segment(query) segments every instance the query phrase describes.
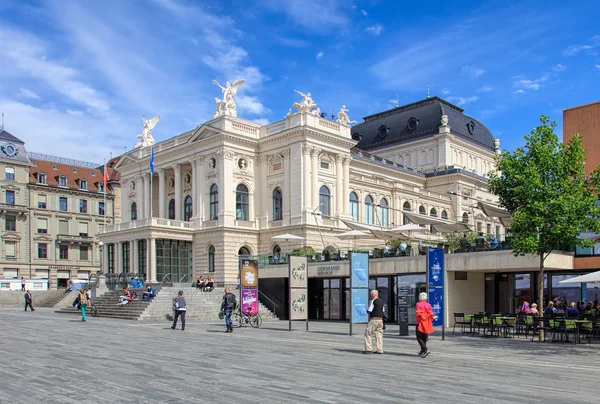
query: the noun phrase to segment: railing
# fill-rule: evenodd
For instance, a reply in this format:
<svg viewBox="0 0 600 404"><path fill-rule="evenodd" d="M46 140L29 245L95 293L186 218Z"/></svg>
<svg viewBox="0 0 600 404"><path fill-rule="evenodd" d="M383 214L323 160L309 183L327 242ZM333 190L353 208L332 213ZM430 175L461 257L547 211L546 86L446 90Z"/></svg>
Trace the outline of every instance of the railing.
<svg viewBox="0 0 600 404"><path fill-rule="evenodd" d="M136 229L144 227L157 226L163 226L167 227L176 228L193 229L194 227L192 223L187 221L167 219L165 218L147 218L133 221L117 223L111 225L107 225L103 232L114 232L131 229Z"/></svg>
<svg viewBox="0 0 600 404"><path fill-rule="evenodd" d="M163 278L162 283L164 284L168 283L172 283L171 276L172 278L171 273L168 273L163 276Z"/></svg>
<svg viewBox="0 0 600 404"><path fill-rule="evenodd" d="M27 213L28 211L28 207L23 205L10 204L6 203L0 203L0 211L9 211L14 212Z"/></svg>
<svg viewBox="0 0 600 404"><path fill-rule="evenodd" d="M85 236L80 236L61 234L57 234L57 239L60 241L78 242L81 243L91 243L95 242L93 237Z"/></svg>
<svg viewBox="0 0 600 404"><path fill-rule="evenodd" d="M268 301L272 306L273 307L269 308L273 313L276 313L279 306L274 302L262 292L261 293L260 288L258 291L260 296Z"/></svg>
<svg viewBox="0 0 600 404"><path fill-rule="evenodd" d="M184 274L179 280L179 283L183 283L188 282L188 274Z"/></svg>

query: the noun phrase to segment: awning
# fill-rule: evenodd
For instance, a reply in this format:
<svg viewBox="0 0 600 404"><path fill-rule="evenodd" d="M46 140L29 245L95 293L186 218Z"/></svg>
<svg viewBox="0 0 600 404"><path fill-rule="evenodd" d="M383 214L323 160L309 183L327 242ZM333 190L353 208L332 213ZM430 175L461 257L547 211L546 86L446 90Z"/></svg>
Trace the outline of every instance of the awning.
<svg viewBox="0 0 600 404"><path fill-rule="evenodd" d="M595 272L580 276L561 281L560 280L559 284L568 283L593 283L600 282L600 271L596 271L598 272Z"/></svg>
<svg viewBox="0 0 600 404"><path fill-rule="evenodd" d="M357 230L365 232L370 232L375 238L384 239L389 239L390 237L386 232L386 228L378 227L380 226L371 225L354 221L355 220L351 220L341 219L349 228L353 230Z"/></svg>
<svg viewBox="0 0 600 404"><path fill-rule="evenodd" d="M485 215L489 217L494 217L498 218L504 227L509 228L511 224L511 213L499 207L481 202L478 202L478 208L482 210Z"/></svg>
<svg viewBox="0 0 600 404"><path fill-rule="evenodd" d="M425 215L404 211L403 212L404 216L411 220L414 224L432 225L438 232L445 233L449 233L471 231L470 227L464 223L460 222L454 222Z"/></svg>

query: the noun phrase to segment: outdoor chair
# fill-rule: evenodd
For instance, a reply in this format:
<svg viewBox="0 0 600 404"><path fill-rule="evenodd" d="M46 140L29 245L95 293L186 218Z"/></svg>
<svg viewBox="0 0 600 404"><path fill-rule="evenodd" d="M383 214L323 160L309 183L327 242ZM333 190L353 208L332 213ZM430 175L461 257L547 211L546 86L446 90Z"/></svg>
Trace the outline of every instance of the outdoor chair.
<svg viewBox="0 0 600 404"><path fill-rule="evenodd" d="M532 334L532 342L534 339L536 334L539 335L539 332L543 332L544 337L543 340L544 343L546 339L547 333L552 332L553 324L551 324L552 320L551 316L547 317L544 314L544 317L536 317L533 319Z"/></svg>
<svg viewBox="0 0 600 404"><path fill-rule="evenodd" d="M584 336L584 334L587 338L588 342L588 344L591 344L591 337L594 335L595 331L592 321L587 321L580 324L580 338Z"/></svg>
<svg viewBox="0 0 600 404"><path fill-rule="evenodd" d="M510 316L504 321L505 329L506 332L508 337L509 337L514 338L516 334L518 327L520 327L523 325L519 324L518 325L518 321L517 317ZM511 336L511 330L512 332L512 337Z"/></svg>
<svg viewBox="0 0 600 404"><path fill-rule="evenodd" d="M464 313L454 313L454 322L453 331L452 335L454 335L456 325L460 325L461 329L463 335L465 332L465 328L467 325L471 326L471 321L466 321Z"/></svg>

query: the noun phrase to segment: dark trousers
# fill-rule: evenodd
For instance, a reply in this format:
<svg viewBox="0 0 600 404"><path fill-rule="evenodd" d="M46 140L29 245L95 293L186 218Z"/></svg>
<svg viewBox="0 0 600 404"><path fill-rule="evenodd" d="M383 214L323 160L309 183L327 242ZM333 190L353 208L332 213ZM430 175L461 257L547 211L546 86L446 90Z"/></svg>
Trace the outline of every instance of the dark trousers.
<svg viewBox="0 0 600 404"><path fill-rule="evenodd" d="M232 324L231 318L232 310L231 308L225 308L224 310L225 320L226 326L231 326Z"/></svg>
<svg viewBox="0 0 600 404"><path fill-rule="evenodd" d="M419 331L417 327L416 334L417 340L421 348L421 352L425 352L427 351L427 347L426 344L428 339L428 335Z"/></svg>
<svg viewBox="0 0 600 404"><path fill-rule="evenodd" d="M176 328L179 316L180 317L181 317L182 330L186 329L185 328L185 321L186 311L184 310L176 310L175 313L173 324L172 328Z"/></svg>
<svg viewBox="0 0 600 404"><path fill-rule="evenodd" d="M34 309L31 302L26 301L24 307L25 311L27 311L27 307L29 307L31 311L32 311L36 310Z"/></svg>

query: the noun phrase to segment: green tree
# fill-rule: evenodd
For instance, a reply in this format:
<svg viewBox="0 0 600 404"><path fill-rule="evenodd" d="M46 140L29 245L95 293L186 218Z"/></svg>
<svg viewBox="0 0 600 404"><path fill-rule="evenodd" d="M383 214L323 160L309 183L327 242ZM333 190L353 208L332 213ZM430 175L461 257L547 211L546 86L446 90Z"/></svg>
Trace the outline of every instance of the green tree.
<svg viewBox="0 0 600 404"><path fill-rule="evenodd" d="M593 205L597 199L596 191L598 183L598 168L593 176L587 178L584 171L585 159L585 152L578 134L566 145L562 144L554 132L555 122L549 123L547 116L540 116L541 124L525 136L526 144L512 153L505 152L497 157L497 172L490 174L489 189L499 197L499 203L511 213L511 223L512 245L515 255L533 254L539 256L539 279L538 288L540 309L544 309L544 263L549 254L560 246L571 246L575 245L590 246L594 241L585 239L578 239L578 235L584 231L598 232L600 228L600 208Z"/></svg>

